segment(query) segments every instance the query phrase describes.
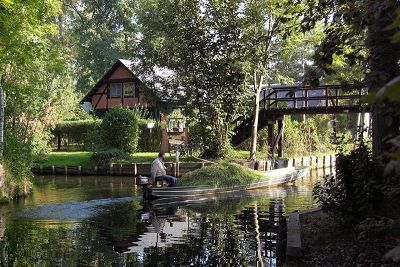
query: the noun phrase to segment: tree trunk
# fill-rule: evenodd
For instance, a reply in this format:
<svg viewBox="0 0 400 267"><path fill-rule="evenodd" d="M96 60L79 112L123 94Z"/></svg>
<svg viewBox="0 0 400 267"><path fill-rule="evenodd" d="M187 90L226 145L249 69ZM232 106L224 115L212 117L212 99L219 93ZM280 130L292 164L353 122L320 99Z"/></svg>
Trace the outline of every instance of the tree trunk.
<svg viewBox="0 0 400 267"><path fill-rule="evenodd" d="M4 158L3 157L4 138L4 97L3 88L3 84L1 81L0 86L0 159Z"/></svg>
<svg viewBox="0 0 400 267"><path fill-rule="evenodd" d="M251 144L250 159L256 161L257 144L258 124L260 103L259 105L260 100L260 96L263 78L262 74L257 84L257 76L255 71L254 73L254 84L255 98L254 115L252 131L251 140Z"/></svg>

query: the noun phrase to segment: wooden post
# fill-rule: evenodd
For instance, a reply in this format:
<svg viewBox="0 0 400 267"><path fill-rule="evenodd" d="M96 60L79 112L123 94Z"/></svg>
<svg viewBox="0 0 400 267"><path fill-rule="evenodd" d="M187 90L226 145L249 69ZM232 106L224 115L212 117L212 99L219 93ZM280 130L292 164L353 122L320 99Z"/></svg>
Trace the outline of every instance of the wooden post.
<svg viewBox="0 0 400 267"><path fill-rule="evenodd" d="M123 165L122 164L118 164L121 165L118 167L120 167L119 171L119 175L123 176L122 175Z"/></svg>
<svg viewBox="0 0 400 267"><path fill-rule="evenodd" d="M110 175L113 175L113 163L111 163L109 167L109 171Z"/></svg>
<svg viewBox="0 0 400 267"><path fill-rule="evenodd" d="M274 137L273 139L274 129L274 124L269 122L268 123L267 129L268 133L268 144L270 148L270 156L273 157L273 146L274 140L273 142Z"/></svg>
<svg viewBox="0 0 400 267"><path fill-rule="evenodd" d="M43 174L43 165L40 165L39 169L40 167L40 174Z"/></svg>
<svg viewBox="0 0 400 267"><path fill-rule="evenodd" d="M55 173L55 166L53 165L51 166L52 172L53 176Z"/></svg>
<svg viewBox="0 0 400 267"><path fill-rule="evenodd" d="M81 166L78 166L78 174L81 175Z"/></svg>
<svg viewBox="0 0 400 267"><path fill-rule="evenodd" d="M68 167L66 166L64 166L64 171L66 176L68 173Z"/></svg>
<svg viewBox="0 0 400 267"><path fill-rule="evenodd" d="M278 156L279 158L283 157L283 136L284 138L283 129L284 125L283 121L283 117L282 119L278 120L278 133L282 132L282 133L278 141Z"/></svg>
<svg viewBox="0 0 400 267"><path fill-rule="evenodd" d="M137 165L138 164L134 163L134 176L137 176Z"/></svg>

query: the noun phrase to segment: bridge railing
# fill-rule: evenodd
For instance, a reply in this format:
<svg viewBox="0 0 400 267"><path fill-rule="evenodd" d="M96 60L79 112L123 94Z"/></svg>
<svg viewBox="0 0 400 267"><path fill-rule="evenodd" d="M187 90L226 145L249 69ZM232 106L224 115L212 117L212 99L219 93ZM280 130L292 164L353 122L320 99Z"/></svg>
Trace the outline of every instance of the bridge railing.
<svg viewBox="0 0 400 267"><path fill-rule="evenodd" d="M362 97L367 94L367 90L361 86L351 85L327 85L325 86L314 87L308 86L292 86L276 88L271 88L263 90L260 97L261 99L260 107L266 109L282 109L286 108L297 109L319 107L339 107L360 106L363 104Z"/></svg>

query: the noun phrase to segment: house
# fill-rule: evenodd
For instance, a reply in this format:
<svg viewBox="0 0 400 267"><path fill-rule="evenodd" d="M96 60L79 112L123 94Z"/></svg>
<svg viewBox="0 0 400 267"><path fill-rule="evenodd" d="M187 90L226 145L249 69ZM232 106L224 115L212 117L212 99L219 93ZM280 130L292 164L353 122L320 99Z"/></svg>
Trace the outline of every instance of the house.
<svg viewBox="0 0 400 267"><path fill-rule="evenodd" d="M168 126L162 132L162 144L161 148L165 151L169 151L176 145L186 145L188 140L188 129L183 127L171 127L171 124L184 125L184 122L179 123L177 118L168 118L168 114L172 113L168 100L162 98L157 88L151 88L143 81L146 79L141 79L135 71L135 65L133 61L122 59L118 59L106 73L93 87L85 96L81 102L84 109L88 111L92 111L99 117L103 117L107 110L117 106L122 106L132 108L139 107L147 109L149 113L157 120Z"/></svg>
<svg viewBox="0 0 400 267"><path fill-rule="evenodd" d="M148 87L134 72L134 65L133 61L122 59L118 59L107 72L93 87L85 96L82 101L82 103L94 111L97 116L102 117L106 111L116 106L124 106L132 108L140 106L148 109L148 110L156 119L160 119L160 115L169 113L168 110L168 103L159 96L157 91Z"/></svg>

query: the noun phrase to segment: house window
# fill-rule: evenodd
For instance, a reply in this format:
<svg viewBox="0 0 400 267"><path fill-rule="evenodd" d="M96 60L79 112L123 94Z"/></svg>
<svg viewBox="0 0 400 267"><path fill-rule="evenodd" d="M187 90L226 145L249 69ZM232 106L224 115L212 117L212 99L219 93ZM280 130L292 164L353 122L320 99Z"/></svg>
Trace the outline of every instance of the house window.
<svg viewBox="0 0 400 267"><path fill-rule="evenodd" d="M124 93L124 97L134 97L135 95L135 83L131 82L127 82L129 83L124 83L123 89Z"/></svg>
<svg viewBox="0 0 400 267"><path fill-rule="evenodd" d="M112 83L111 86L111 95L110 93L111 98L120 98L122 95L122 83Z"/></svg>

